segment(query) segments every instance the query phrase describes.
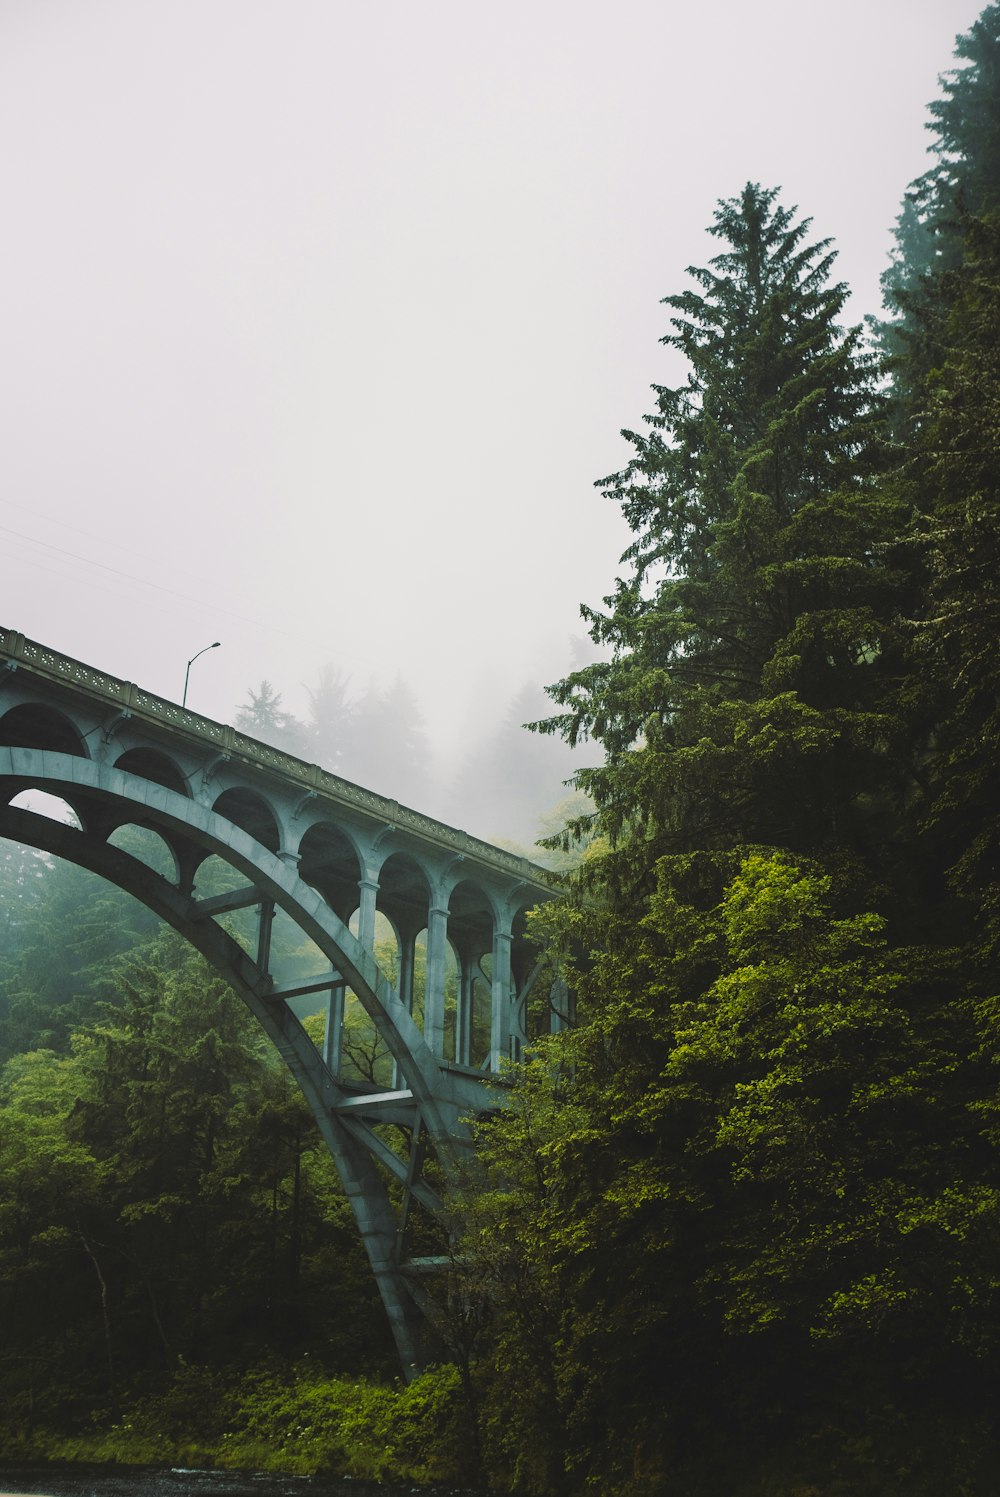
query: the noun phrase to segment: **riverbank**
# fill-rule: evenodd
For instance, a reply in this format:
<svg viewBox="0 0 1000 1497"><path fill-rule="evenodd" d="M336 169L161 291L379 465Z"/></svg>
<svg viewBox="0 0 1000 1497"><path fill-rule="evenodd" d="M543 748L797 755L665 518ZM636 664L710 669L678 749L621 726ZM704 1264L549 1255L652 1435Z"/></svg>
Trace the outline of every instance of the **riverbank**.
<svg viewBox="0 0 1000 1497"><path fill-rule="evenodd" d="M476 1497L471 1489L437 1484L425 1487L350 1480L326 1480L308 1476L246 1471L200 1470L86 1463L72 1464L60 1462L7 1467L0 1462L0 1497L390 1497L403 1491L426 1497Z"/></svg>
<svg viewBox="0 0 1000 1497"><path fill-rule="evenodd" d="M176 1472L208 1472L229 1493L229 1472L251 1481L255 1497L265 1497L264 1478L290 1482L298 1492L305 1480L317 1494L325 1483L339 1494L338 1482L349 1482L352 1497L358 1497L367 1482L377 1492L401 1486L428 1491L468 1491L479 1477L475 1437L457 1369L436 1367L409 1384L388 1385L332 1377L310 1367L256 1370L232 1378L202 1367L184 1365L154 1393L129 1403L117 1416L92 1411L72 1429L0 1428L0 1473L46 1470L52 1473L147 1471L160 1473L161 1489L176 1492Z"/></svg>

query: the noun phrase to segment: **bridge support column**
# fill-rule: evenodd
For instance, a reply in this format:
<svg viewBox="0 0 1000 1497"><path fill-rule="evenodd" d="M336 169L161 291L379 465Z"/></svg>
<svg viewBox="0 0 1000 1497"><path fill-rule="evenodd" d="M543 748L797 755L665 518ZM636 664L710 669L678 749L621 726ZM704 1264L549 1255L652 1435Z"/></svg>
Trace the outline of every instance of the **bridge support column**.
<svg viewBox="0 0 1000 1497"><path fill-rule="evenodd" d="M412 1015L414 1007L414 980L416 939L418 932L414 927L399 925L398 930L399 952L398 983L399 998L406 1008ZM397 1088L401 1083L401 1074L398 1062L393 1061L392 1084Z"/></svg>
<svg viewBox="0 0 1000 1497"><path fill-rule="evenodd" d="M262 972L268 973L270 964L271 937L275 911L274 902L265 900L260 903L257 923L258 931L257 965Z"/></svg>
<svg viewBox="0 0 1000 1497"><path fill-rule="evenodd" d="M456 1048L455 1059L458 1064L467 1066L471 1064L473 1036L474 992L475 971L477 963L468 947L464 946L460 949L459 982L456 1021Z"/></svg>
<svg viewBox="0 0 1000 1497"><path fill-rule="evenodd" d="M424 1007L424 1039L435 1056L442 1057L444 1044L444 1000L448 909L432 906L428 909L426 973Z"/></svg>
<svg viewBox="0 0 1000 1497"><path fill-rule="evenodd" d="M328 1002L323 1050L323 1060L334 1079L339 1076L341 1058L346 982L334 971Z"/></svg>
<svg viewBox="0 0 1000 1497"><path fill-rule="evenodd" d="M417 931L410 929L399 928L399 963L398 982L400 999L410 1013L413 1013L414 991L415 950Z"/></svg>
<svg viewBox="0 0 1000 1497"><path fill-rule="evenodd" d="M510 1010L511 954L512 935L509 926L505 928L498 925L494 930L492 960L492 1007L490 1069L495 1071L499 1069L501 1057L510 1058L511 1016Z"/></svg>
<svg viewBox="0 0 1000 1497"><path fill-rule="evenodd" d="M359 881L359 922L358 939L366 951L373 951L375 939L375 925L379 882L366 876Z"/></svg>

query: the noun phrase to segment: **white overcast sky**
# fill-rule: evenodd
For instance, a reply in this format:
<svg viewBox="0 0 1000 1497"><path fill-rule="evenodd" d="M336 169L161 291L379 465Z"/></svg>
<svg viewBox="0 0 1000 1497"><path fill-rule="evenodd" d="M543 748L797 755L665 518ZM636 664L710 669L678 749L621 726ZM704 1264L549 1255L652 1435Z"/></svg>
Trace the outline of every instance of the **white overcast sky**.
<svg viewBox="0 0 1000 1497"><path fill-rule="evenodd" d="M669 377L660 298L685 287L685 267L714 253L704 233L717 198L735 195L748 179L775 186L840 247L838 274L853 286L852 320L878 309L878 283L903 189L927 164L926 106L981 5L965 0L701 0L506 0L0 0L0 624L179 701L187 658L216 638L223 643L192 669L190 705L228 721L252 684L269 677L296 713L326 660L350 674L357 690L404 673L420 696L429 731L442 754L477 739L525 681L552 681L570 668L580 601L598 602L611 585L626 537L619 515L592 485L627 455L618 431L650 408L649 384Z"/></svg>

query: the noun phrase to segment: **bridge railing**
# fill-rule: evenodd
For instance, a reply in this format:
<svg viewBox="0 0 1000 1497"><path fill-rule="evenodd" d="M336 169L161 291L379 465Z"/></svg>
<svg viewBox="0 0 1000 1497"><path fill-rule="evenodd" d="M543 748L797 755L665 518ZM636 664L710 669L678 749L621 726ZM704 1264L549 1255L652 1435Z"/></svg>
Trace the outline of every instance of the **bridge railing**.
<svg viewBox="0 0 1000 1497"><path fill-rule="evenodd" d="M123 681L30 639L17 631L0 628L0 659L6 659L8 669L23 667L33 674L75 687L90 698L96 697L149 723L169 728L215 748L220 753L290 779L316 795L378 817L395 826L503 871L541 889L551 888L556 879L539 865L347 780L315 764L310 763L152 693L131 682Z"/></svg>

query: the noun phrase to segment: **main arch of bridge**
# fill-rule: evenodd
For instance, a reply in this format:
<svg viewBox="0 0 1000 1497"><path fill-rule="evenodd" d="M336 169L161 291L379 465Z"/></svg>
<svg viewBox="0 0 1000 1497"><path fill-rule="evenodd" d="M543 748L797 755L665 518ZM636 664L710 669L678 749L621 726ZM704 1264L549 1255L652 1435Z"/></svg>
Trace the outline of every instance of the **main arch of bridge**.
<svg viewBox="0 0 1000 1497"><path fill-rule="evenodd" d="M498 1073L505 1057L517 1057L527 1035L529 1002L540 1008L533 1029L558 1026L561 1010L537 982L538 957L525 939L525 911L552 893L544 871L513 855L11 632L0 630L0 834L64 857L121 886L175 927L233 984L268 1033L303 1089L351 1202L406 1371L421 1365L429 1349L423 1277L435 1260L414 1258L409 1247L413 1211L441 1216L440 1180L460 1170L470 1116L496 1104ZM31 796L40 791L60 798L72 812L72 822L41 814ZM318 1008L324 1013L323 1033L310 1036L300 1016ZM359 1067L355 1039L359 1022L373 1039ZM296 935L295 962L277 937L281 924ZM163 856L151 859L141 837L154 836ZM122 838L123 828L140 828L138 845Z"/></svg>

